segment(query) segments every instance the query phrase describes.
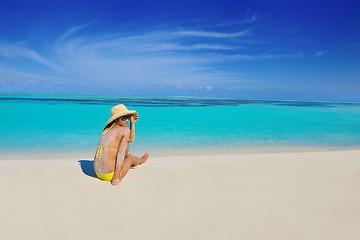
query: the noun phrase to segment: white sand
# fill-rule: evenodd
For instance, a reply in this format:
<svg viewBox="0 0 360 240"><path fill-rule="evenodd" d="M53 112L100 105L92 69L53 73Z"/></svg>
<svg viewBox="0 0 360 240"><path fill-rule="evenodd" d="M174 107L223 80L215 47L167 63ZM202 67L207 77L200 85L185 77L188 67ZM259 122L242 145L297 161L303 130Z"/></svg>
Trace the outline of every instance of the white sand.
<svg viewBox="0 0 360 240"><path fill-rule="evenodd" d="M210 156L166 157L150 158L149 162L130 172L119 186L114 187L91 176L91 156L85 156L81 167L78 162L80 158L58 156L57 160L48 160L31 158L14 160L3 156L0 162L0 190L1 194L0 215L0 240L25 239L80 239L93 240L105 239L150 240L195 239L294 240L343 240L360 240L360 150L293 153L249 154Z"/></svg>

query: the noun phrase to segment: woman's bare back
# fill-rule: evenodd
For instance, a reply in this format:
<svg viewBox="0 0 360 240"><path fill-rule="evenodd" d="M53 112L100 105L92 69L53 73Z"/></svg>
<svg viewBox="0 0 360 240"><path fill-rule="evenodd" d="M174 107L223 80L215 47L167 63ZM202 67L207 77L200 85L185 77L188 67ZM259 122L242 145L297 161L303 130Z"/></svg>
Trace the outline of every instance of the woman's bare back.
<svg viewBox="0 0 360 240"><path fill-rule="evenodd" d="M94 170L99 173L109 173L114 171L120 144L123 138L126 138L126 136L129 136L129 128L119 126L115 124L105 131L101 137L99 145L95 155L94 162ZM126 143L126 152L128 148L127 140Z"/></svg>

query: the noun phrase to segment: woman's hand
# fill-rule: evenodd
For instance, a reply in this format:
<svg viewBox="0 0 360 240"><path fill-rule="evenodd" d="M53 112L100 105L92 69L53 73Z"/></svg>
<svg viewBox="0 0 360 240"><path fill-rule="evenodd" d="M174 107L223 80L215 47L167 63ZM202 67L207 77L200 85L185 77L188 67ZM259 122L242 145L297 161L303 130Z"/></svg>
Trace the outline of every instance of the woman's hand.
<svg viewBox="0 0 360 240"><path fill-rule="evenodd" d="M111 182L112 185L115 186L119 184L121 180L122 179L117 178L113 178Z"/></svg>
<svg viewBox="0 0 360 240"><path fill-rule="evenodd" d="M139 117L138 113L134 113L136 114L131 115L130 120L131 123L135 123L138 119Z"/></svg>

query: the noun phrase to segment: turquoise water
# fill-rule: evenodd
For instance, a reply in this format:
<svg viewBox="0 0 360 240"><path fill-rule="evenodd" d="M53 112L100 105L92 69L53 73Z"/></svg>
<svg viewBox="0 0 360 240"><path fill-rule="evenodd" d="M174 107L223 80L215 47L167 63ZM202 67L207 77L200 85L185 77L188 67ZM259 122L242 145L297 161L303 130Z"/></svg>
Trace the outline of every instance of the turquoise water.
<svg viewBox="0 0 360 240"><path fill-rule="evenodd" d="M123 103L130 109L138 110L140 118L136 125L136 140L131 147L133 151L140 153L147 151L160 153L166 151L180 152L186 150L212 151L217 150L225 152L230 151L240 152L253 150L258 151L299 149L329 149L360 148L360 103L309 102L293 101L279 101L177 97L119 97L97 96L46 95L16 94L0 94L0 130L1 134L0 143L0 152L53 152L94 151L105 123L109 117L110 108L116 104Z"/></svg>

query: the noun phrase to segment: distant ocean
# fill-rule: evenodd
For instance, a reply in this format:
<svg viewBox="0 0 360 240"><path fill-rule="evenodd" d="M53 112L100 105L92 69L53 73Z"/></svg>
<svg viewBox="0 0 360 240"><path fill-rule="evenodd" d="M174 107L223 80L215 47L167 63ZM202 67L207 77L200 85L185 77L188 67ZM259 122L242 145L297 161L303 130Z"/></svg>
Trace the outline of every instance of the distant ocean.
<svg viewBox="0 0 360 240"><path fill-rule="evenodd" d="M136 137L135 142L131 144L131 152L138 154L145 152L160 154L167 152L179 154L189 151L210 152L214 153L241 152L258 152L304 150L349 149L360 148L360 103L260 100L181 97L136 97L61 95L7 94L0 94L0 152L13 153L84 152L94 152L105 123L110 116L110 110L112 106L121 103L139 112L140 117L136 125Z"/></svg>

